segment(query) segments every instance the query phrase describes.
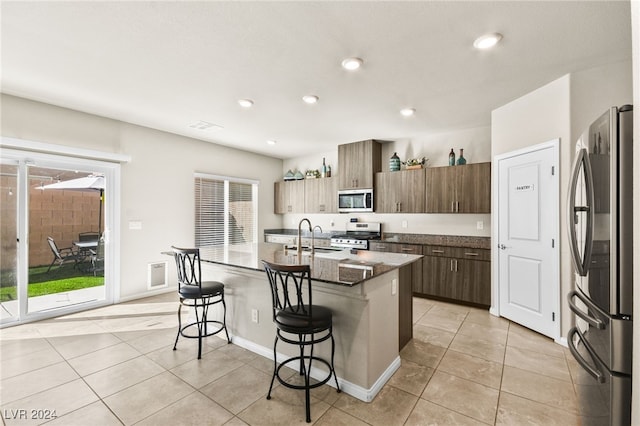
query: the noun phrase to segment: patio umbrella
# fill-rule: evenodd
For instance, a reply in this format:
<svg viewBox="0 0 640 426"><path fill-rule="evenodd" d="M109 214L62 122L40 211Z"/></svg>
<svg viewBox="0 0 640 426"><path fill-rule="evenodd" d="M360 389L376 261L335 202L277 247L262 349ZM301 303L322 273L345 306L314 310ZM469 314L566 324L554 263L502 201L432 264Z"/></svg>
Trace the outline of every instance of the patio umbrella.
<svg viewBox="0 0 640 426"><path fill-rule="evenodd" d="M43 190L55 189L62 190L89 191L99 191L100 196L99 219L99 234L101 234L102 226L102 212L103 196L105 185L105 181L104 176L96 175L90 175L83 177L64 181L42 186Z"/></svg>

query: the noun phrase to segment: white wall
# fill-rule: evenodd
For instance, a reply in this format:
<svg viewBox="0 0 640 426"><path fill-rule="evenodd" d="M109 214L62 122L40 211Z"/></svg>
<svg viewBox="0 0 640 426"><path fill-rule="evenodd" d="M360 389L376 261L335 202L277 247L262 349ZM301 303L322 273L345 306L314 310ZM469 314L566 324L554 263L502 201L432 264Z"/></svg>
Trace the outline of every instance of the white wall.
<svg viewBox="0 0 640 426"><path fill-rule="evenodd" d="M121 298L125 299L147 294L147 263L170 259L160 253L169 249L171 245L192 246L194 241L194 212L193 173L200 172L259 180L259 236L267 228L281 227L281 217L273 214L273 182L281 177L282 164L280 160L130 124L7 95L2 95L2 136L131 155L132 162L122 165L121 212ZM128 221L142 221L142 230L128 230ZM170 283L175 283L175 269L170 261Z"/></svg>
<svg viewBox="0 0 640 426"><path fill-rule="evenodd" d="M492 155L502 154L555 139L560 137L560 238L561 334L565 337L571 325L571 316L564 296L573 287L571 261L567 238L565 203L572 159L573 146L582 129L610 107L632 102L631 62L627 61L586 70L562 77L493 111L491 146ZM492 234L495 243L497 229ZM497 206L492 206L495 212Z"/></svg>
<svg viewBox="0 0 640 426"><path fill-rule="evenodd" d="M490 214L372 214L327 214L301 215L291 214L283 215L283 228L296 228L301 217L309 217L314 225L318 224L326 231L344 231L346 224L352 216L362 221L383 222L383 232L453 235L490 236ZM396 152L403 162L409 158L424 157L429 158L427 166L448 166L448 155L452 147L458 158L460 148L464 149L464 155L469 163L487 162L491 160L490 127L478 127L454 132L426 135L417 140L401 139L382 144L382 171L389 171L388 159ZM289 170L299 170L303 173L308 169L321 169L322 157L326 158L327 165L331 165L333 176L337 176L338 168L337 145L350 141L336 141L336 150L321 154L283 160L283 175ZM483 221L483 230L477 230L477 221ZM407 228L402 227L402 221L407 221Z"/></svg>

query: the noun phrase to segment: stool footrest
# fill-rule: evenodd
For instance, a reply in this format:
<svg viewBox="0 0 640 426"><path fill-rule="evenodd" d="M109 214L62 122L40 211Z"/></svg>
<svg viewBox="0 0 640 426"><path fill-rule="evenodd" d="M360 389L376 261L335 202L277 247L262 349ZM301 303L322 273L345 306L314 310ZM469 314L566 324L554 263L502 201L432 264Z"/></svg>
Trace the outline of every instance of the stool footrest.
<svg viewBox="0 0 640 426"><path fill-rule="evenodd" d="M290 358L279 364L276 370L275 375L279 382L284 386L293 389L306 389L307 387L305 384L299 385L289 383L280 377L280 369L285 366L289 363L296 362L300 362L301 358L304 360L311 360L320 362L325 365L328 369L327 377L317 382L318 383L309 384L308 388L316 388L321 386L328 382L334 374L332 369L330 363L324 359L318 357L306 355L302 357L299 356ZM310 370L308 373L310 376Z"/></svg>
<svg viewBox="0 0 640 426"><path fill-rule="evenodd" d="M193 338L198 339L200 336L196 333L198 333L197 329L200 324L204 324L201 322L192 322L192 323L185 325L180 329L179 334L186 338ZM207 329L210 327L209 324L214 324L216 325L211 327L215 330L202 335L203 338L217 334L224 330L224 325L221 321L213 320L207 320ZM196 327L195 335L186 334L187 329L192 327Z"/></svg>

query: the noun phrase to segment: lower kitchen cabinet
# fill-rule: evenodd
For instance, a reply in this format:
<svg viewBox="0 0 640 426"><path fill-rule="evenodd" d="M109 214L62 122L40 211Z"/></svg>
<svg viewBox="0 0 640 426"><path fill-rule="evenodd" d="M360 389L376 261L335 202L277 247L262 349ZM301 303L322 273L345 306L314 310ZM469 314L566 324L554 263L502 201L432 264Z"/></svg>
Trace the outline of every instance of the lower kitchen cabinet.
<svg viewBox="0 0 640 426"><path fill-rule="evenodd" d="M423 252L424 256L422 264L423 268L422 279L422 289L418 292L425 295L484 306L489 306L491 302L490 263L490 250L484 249L472 249L443 246L423 246Z"/></svg>
<svg viewBox="0 0 640 426"><path fill-rule="evenodd" d="M400 253L422 255L422 246L415 244L406 244L383 242L370 242L370 250L374 251ZM423 272L422 260L419 260L411 264L411 275L412 289L413 293L421 293L423 282Z"/></svg>

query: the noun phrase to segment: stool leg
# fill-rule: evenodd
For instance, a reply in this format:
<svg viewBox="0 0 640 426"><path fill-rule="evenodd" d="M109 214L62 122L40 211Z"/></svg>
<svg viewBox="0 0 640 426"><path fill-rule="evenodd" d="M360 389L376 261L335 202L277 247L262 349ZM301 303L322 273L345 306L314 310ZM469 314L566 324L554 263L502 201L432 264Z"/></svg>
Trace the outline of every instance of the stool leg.
<svg viewBox="0 0 640 426"><path fill-rule="evenodd" d="M332 333L332 329L330 329L331 337L332 348L331 357L331 369L335 379L337 392L340 394L341 390L338 383L334 365L335 347L335 341L334 337Z"/></svg>
<svg viewBox="0 0 640 426"><path fill-rule="evenodd" d="M309 361L309 365L305 372L305 396L306 418L306 422L309 423L311 422L310 409L310 375L312 366L314 345L311 343L310 350ZM312 333L311 338L313 342L314 337Z"/></svg>
<svg viewBox="0 0 640 426"><path fill-rule="evenodd" d="M224 297L224 291L221 295L221 298L223 306L223 328L224 328L228 343L229 345L231 342L228 332L226 324L226 305Z"/></svg>
<svg viewBox="0 0 640 426"><path fill-rule="evenodd" d="M277 371L277 362L276 351L276 347L278 340L278 336L276 332L276 337L274 343L274 352L273 350L274 356L274 367L273 374L270 385L267 397L267 401L271 399L271 393L276 375Z"/></svg>
<svg viewBox="0 0 640 426"><path fill-rule="evenodd" d="M202 339L203 324L201 320L199 319L198 314L198 299L194 299L194 308L196 319L196 323L198 331L198 358L196 359L201 359Z"/></svg>
<svg viewBox="0 0 640 426"><path fill-rule="evenodd" d="M177 344L181 331L181 312L182 304L182 300L181 298L178 310L178 330L176 338L174 344L173 350L176 350Z"/></svg>

